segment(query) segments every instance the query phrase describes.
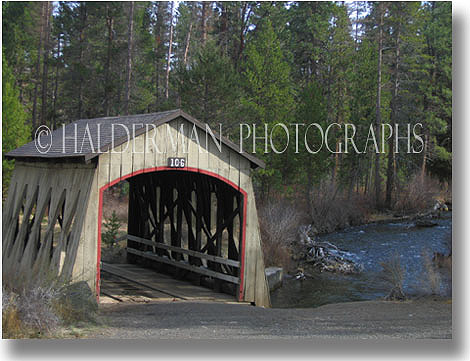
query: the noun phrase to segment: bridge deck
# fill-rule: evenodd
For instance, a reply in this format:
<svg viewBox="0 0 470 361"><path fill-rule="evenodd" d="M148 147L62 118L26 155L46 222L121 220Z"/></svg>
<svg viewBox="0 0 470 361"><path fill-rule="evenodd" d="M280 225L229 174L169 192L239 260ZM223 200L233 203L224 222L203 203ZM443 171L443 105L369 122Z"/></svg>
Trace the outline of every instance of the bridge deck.
<svg viewBox="0 0 470 361"><path fill-rule="evenodd" d="M153 270L130 264L110 264L102 262L101 270L102 274L101 283L101 302L125 301L136 302L167 301L177 300L204 301L211 301L227 303L237 303L234 296L216 292L210 289L185 282L157 272Z"/></svg>

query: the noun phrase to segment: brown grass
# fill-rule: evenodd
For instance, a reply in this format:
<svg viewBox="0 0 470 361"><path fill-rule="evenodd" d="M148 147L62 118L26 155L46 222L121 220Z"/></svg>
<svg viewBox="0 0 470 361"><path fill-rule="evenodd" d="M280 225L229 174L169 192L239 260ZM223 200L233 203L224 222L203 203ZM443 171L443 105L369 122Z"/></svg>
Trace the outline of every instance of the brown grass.
<svg viewBox="0 0 470 361"><path fill-rule="evenodd" d="M3 276L2 319L3 338L31 338L54 337L61 327L84 321L89 322L94 320L94 316L97 310L96 300L85 281L71 284L60 284L56 282L44 284L28 285L28 287L16 285L15 290L8 286L9 282Z"/></svg>
<svg viewBox="0 0 470 361"><path fill-rule="evenodd" d="M436 200L442 191L438 181L428 176L423 177L419 174L417 174L408 182L404 185L398 188L396 193L397 197L393 205L393 210L403 215L430 210L434 205Z"/></svg>
<svg viewBox="0 0 470 361"><path fill-rule="evenodd" d="M371 207L368 198L361 194L353 193L349 195L345 192L343 192L331 182L325 182L313 188L310 193L310 214L311 222L317 233L329 233L350 226L362 224L367 220Z"/></svg>
<svg viewBox="0 0 470 361"><path fill-rule="evenodd" d="M422 289L426 294L437 295L441 294L441 284L442 280L439 272L436 267L436 266L431 258L430 251L426 249L422 249L421 256L423 260L424 269L424 273L422 277Z"/></svg>
<svg viewBox="0 0 470 361"><path fill-rule="evenodd" d="M450 296L452 293L452 255L444 255L436 252L432 253L429 249L424 248L421 253L424 267L424 271L419 280L418 281L418 289L421 295L429 295Z"/></svg>
<svg viewBox="0 0 470 361"><path fill-rule="evenodd" d="M259 220L262 243L265 265L266 267L273 266L283 267L287 272L292 268L291 252L290 247L297 237L299 225L302 220L301 214L296 207L286 200L280 199L272 199L265 202L259 206Z"/></svg>
<svg viewBox="0 0 470 361"><path fill-rule="evenodd" d="M4 289L3 288L2 307L2 339L8 339L25 338L25 332L23 324L20 318L19 312L15 300L15 296Z"/></svg>
<svg viewBox="0 0 470 361"><path fill-rule="evenodd" d="M398 253L396 253L387 261L379 263L382 267L382 278L390 284L391 289L389 295L385 298L388 300L401 300L405 299L405 295L403 291L403 285L405 270L401 263L400 257Z"/></svg>

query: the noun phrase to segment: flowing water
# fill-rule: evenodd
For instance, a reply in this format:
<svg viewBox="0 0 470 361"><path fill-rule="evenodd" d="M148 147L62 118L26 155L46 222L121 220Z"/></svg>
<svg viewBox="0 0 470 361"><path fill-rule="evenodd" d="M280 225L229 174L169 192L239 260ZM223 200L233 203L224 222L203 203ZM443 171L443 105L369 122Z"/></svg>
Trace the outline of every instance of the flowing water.
<svg viewBox="0 0 470 361"><path fill-rule="evenodd" d="M386 296L390 290L390 286L382 277L382 268L380 263L391 259L393 255L398 254L402 265L405 269L404 290L406 294L419 294L425 282L424 270L423 251L432 256L432 252L448 253L447 240L451 236L452 228L452 217L450 211L444 219L435 220L439 225L428 228L417 228L412 222L375 224L353 227L341 232L337 232L321 236L321 240L328 241L351 253L355 260L363 265L364 269L360 274L348 275L325 272L321 273L308 272L307 280L300 281L288 276L284 280L282 287L271 293L272 307L316 307L324 304L375 299Z"/></svg>

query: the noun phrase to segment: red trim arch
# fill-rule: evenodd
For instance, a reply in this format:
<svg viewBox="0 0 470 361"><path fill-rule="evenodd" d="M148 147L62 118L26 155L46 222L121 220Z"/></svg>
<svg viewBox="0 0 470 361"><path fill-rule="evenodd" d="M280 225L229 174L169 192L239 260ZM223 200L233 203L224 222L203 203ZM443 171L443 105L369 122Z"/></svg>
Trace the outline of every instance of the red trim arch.
<svg viewBox="0 0 470 361"><path fill-rule="evenodd" d="M246 226L247 200L247 192L237 185L224 177L212 172L194 167L178 168L172 168L164 166L158 167L146 168L138 171L132 172L124 176L118 178L106 184L100 188L99 193L98 227L98 238L97 261L96 287L97 297L99 301L100 289L100 273L101 251L101 232L103 209L103 194L105 190L123 180L141 174L162 171L185 171L195 173L204 174L219 179L230 186L243 195L243 217L241 241L240 281L238 299L239 301L243 301L244 291L245 246Z"/></svg>

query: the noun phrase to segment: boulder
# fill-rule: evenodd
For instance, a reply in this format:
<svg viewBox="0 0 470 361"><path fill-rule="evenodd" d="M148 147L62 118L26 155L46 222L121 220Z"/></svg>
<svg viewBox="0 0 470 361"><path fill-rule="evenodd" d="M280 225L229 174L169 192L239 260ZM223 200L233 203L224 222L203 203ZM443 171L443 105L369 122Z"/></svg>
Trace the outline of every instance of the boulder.
<svg viewBox="0 0 470 361"><path fill-rule="evenodd" d="M283 274L283 269L279 267L269 267L265 269L265 273L270 291L273 291L278 288L282 286Z"/></svg>

